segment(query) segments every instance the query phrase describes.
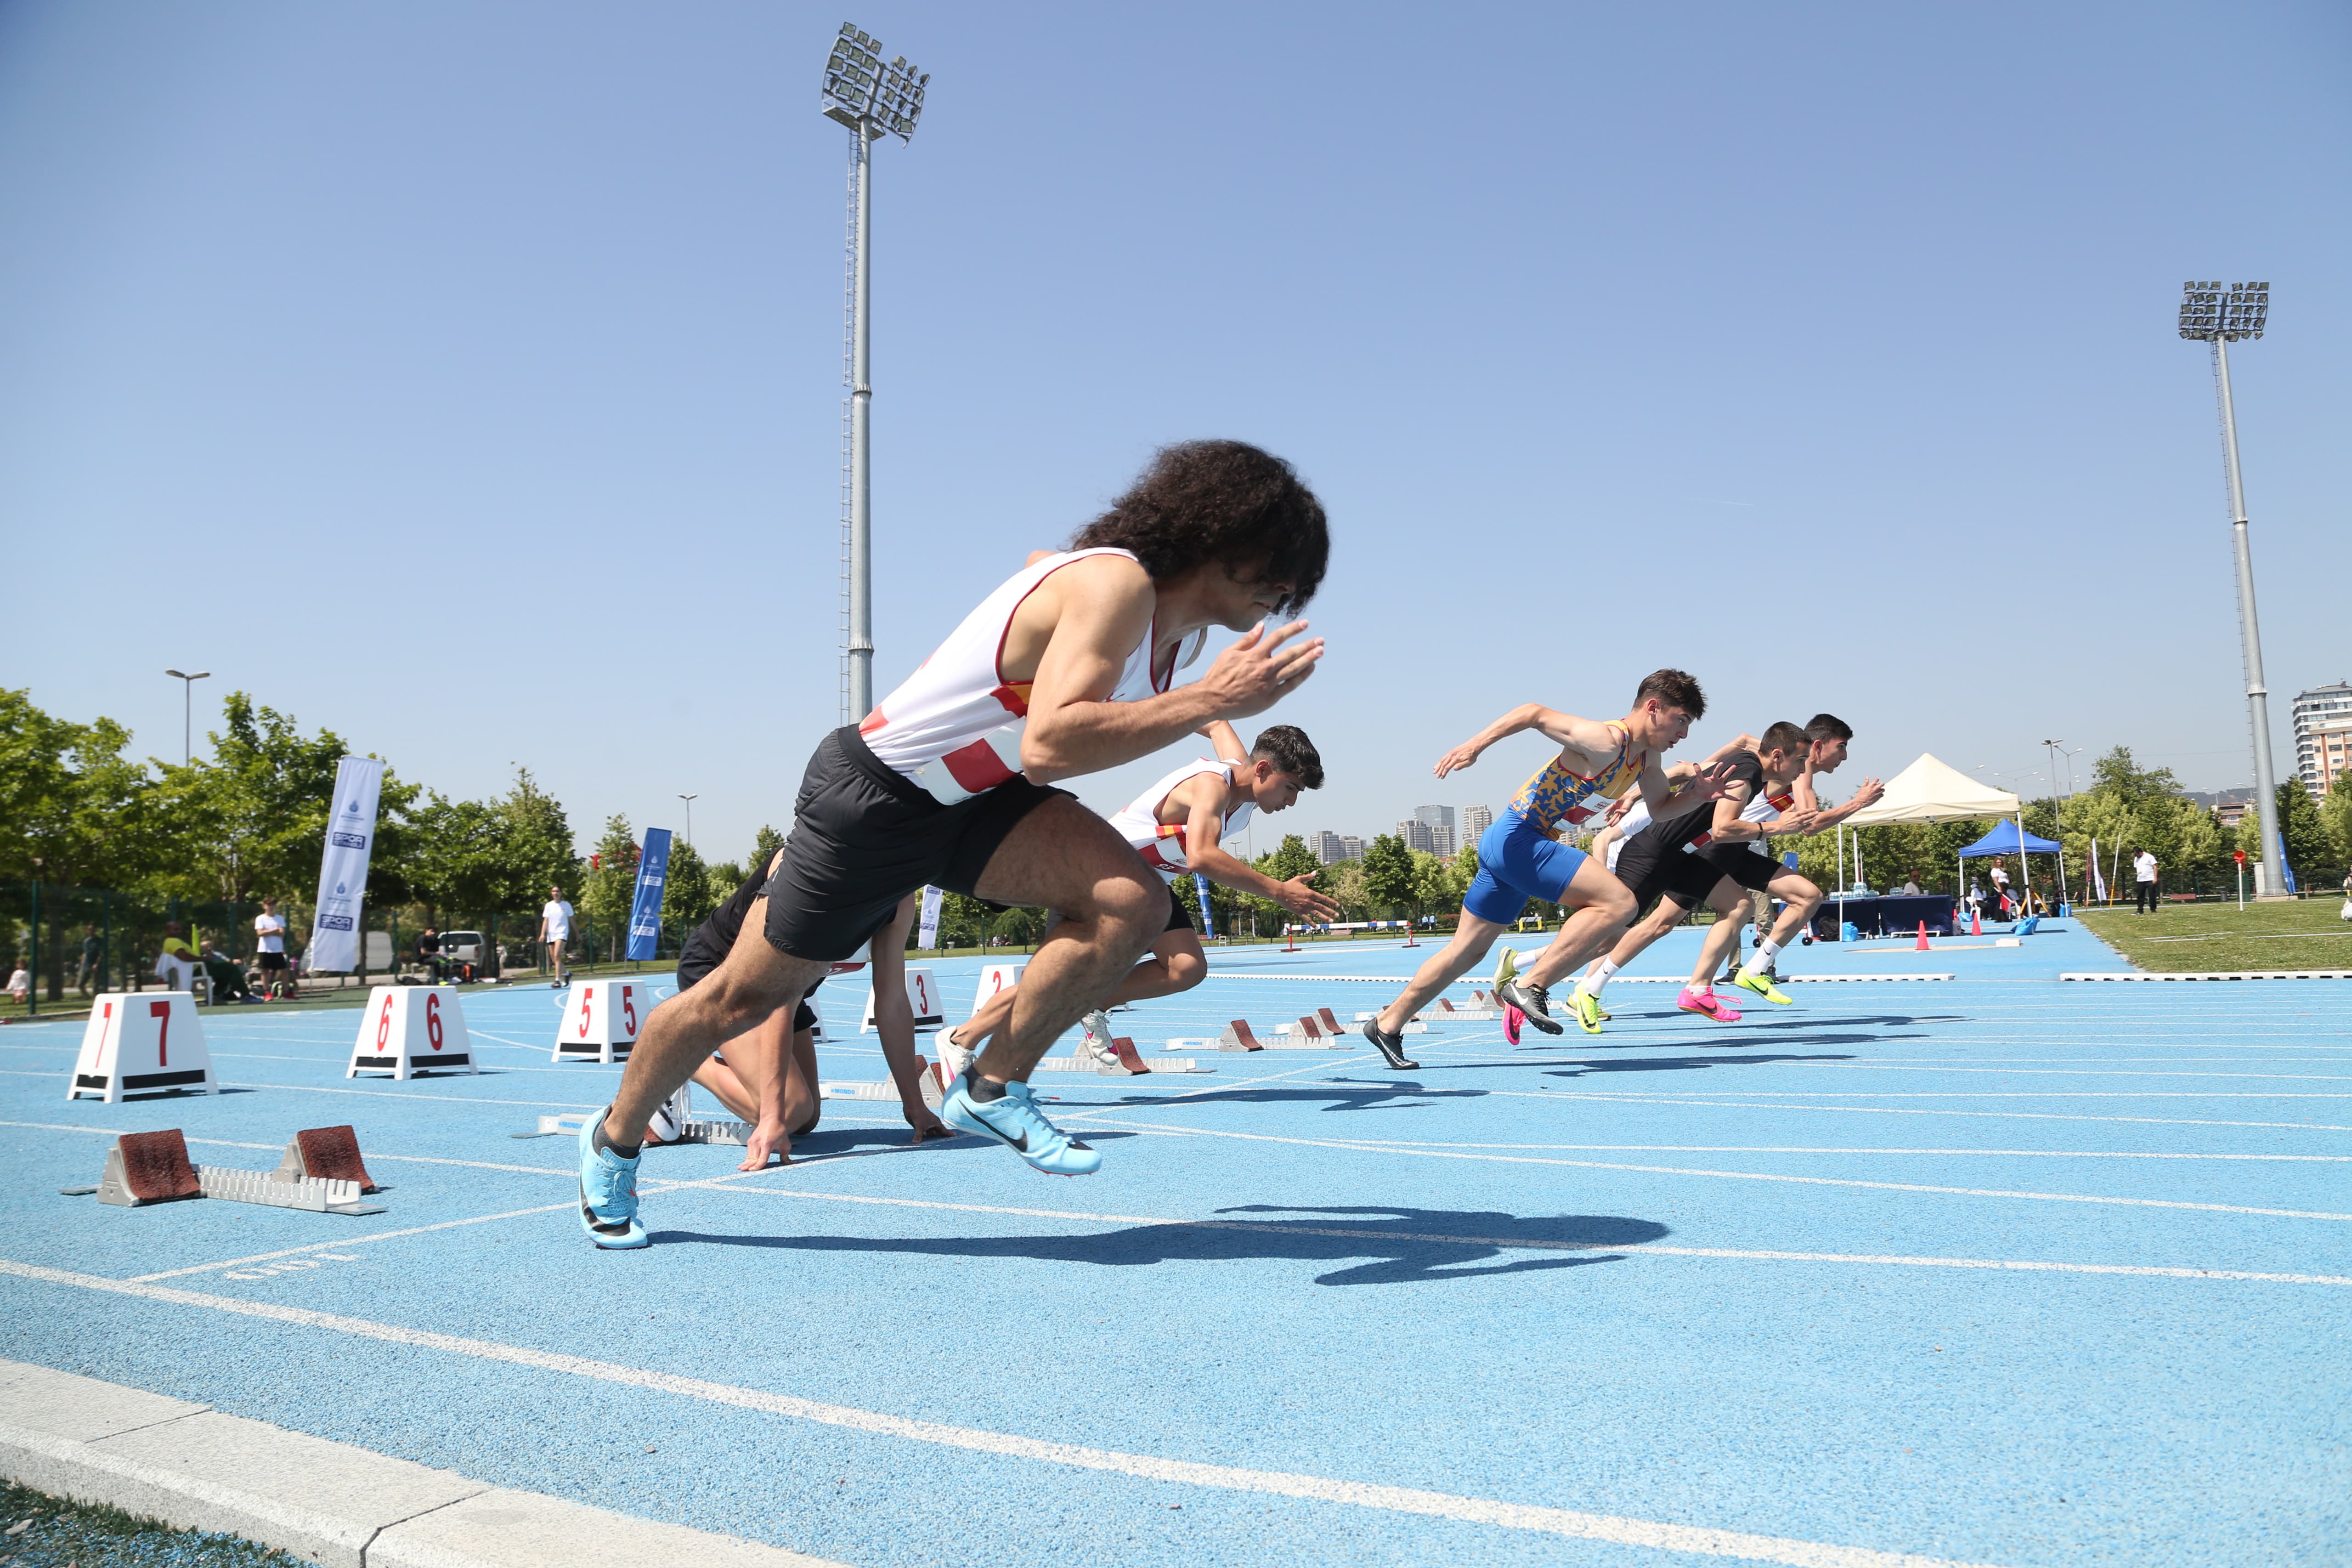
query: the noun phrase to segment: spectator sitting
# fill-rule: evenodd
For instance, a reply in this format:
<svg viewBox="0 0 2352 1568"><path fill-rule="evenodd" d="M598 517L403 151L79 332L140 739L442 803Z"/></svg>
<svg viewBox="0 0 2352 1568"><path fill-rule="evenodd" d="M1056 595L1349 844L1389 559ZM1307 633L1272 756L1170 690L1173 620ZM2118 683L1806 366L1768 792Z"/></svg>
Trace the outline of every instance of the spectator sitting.
<svg viewBox="0 0 2352 1568"><path fill-rule="evenodd" d="M31 978L26 969L20 964L12 973L8 981L8 991L11 1001L21 1005L26 1002L31 986Z"/></svg>
<svg viewBox="0 0 2352 1568"><path fill-rule="evenodd" d="M191 990L190 978L199 966L198 954L184 940L184 930L179 921L168 921L165 926L165 937L153 972L160 977L165 979L170 989L175 991Z"/></svg>
<svg viewBox="0 0 2352 1568"><path fill-rule="evenodd" d="M247 1003L259 1003L261 999L252 994L241 967L217 952L213 942L208 938L201 942L201 962L211 979L215 1002L230 999Z"/></svg>
<svg viewBox="0 0 2352 1568"><path fill-rule="evenodd" d="M418 964L426 971L436 984L444 978L444 964L439 936L434 928L426 927L417 940L415 952Z"/></svg>
<svg viewBox="0 0 2352 1568"><path fill-rule="evenodd" d="M1907 878L1898 890L1899 896L1912 897L1920 896L1923 891L1914 878Z"/></svg>

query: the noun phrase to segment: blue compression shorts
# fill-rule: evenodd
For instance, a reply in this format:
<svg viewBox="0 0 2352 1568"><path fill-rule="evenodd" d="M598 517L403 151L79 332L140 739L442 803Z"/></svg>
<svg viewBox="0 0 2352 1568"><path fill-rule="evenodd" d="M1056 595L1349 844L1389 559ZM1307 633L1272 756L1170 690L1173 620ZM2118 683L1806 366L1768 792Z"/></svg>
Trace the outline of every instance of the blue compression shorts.
<svg viewBox="0 0 2352 1568"><path fill-rule="evenodd" d="M1584 851L1557 842L1541 832L1536 823L1515 813L1507 813L1485 831L1478 844L1478 871L1464 900L1465 911L1493 923L1508 924L1518 919L1530 897L1560 903L1572 879L1588 858Z"/></svg>

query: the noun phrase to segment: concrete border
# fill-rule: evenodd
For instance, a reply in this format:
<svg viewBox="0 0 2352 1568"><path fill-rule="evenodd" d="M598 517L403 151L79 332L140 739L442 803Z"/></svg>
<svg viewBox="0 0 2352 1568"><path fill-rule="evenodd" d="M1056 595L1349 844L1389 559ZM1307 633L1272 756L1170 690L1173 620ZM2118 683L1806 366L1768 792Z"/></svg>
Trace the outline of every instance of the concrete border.
<svg viewBox="0 0 2352 1568"><path fill-rule="evenodd" d="M499 1488L458 1475L129 1387L26 1363L0 1361L0 1474L53 1495L116 1507L182 1528L230 1532L333 1568L640 1568L648 1562L671 1561L724 1568L841 1568L840 1564L770 1546L626 1516L549 1496Z"/></svg>
<svg viewBox="0 0 2352 1568"><path fill-rule="evenodd" d="M2128 973L2068 972L2058 976L2062 982L2123 982L2133 983L2262 981L2270 980L2331 980L2352 979L2352 970L2320 970L2307 971L2205 972L2132 972Z"/></svg>

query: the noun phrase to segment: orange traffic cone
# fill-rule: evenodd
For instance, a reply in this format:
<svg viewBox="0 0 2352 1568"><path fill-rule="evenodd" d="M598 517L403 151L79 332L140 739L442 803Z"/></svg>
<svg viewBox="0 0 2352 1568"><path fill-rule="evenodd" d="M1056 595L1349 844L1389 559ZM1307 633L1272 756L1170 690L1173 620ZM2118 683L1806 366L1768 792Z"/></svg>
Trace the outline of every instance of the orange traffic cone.
<svg viewBox="0 0 2352 1568"><path fill-rule="evenodd" d="M1979 936L1982 934L1980 921L1978 912L1972 909L1969 932L1970 936Z"/></svg>
<svg viewBox="0 0 2352 1568"><path fill-rule="evenodd" d="M1919 922L1916 951L1932 951L1924 920Z"/></svg>

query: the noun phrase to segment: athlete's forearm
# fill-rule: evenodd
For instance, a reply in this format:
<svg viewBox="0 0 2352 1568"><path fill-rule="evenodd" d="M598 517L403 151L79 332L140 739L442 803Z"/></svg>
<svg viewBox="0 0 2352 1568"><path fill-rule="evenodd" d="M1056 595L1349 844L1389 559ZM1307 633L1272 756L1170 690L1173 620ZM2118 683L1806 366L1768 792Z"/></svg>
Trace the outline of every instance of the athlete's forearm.
<svg viewBox="0 0 2352 1568"><path fill-rule="evenodd" d="M1070 704L1045 716L1033 711L1022 742L1023 772L1034 783L1045 784L1105 770L1141 758L1199 731L1220 716L1213 699L1198 682L1139 701L1098 701Z"/></svg>
<svg viewBox="0 0 2352 1568"><path fill-rule="evenodd" d="M1220 847L1202 847L1190 849L1187 858L1191 868L1214 883L1275 901L1282 883L1260 872Z"/></svg>
<svg viewBox="0 0 2352 1568"><path fill-rule="evenodd" d="M1654 823L1670 820L1710 804L1717 797L1706 795L1693 784L1685 784L1671 791L1651 804L1651 816Z"/></svg>

